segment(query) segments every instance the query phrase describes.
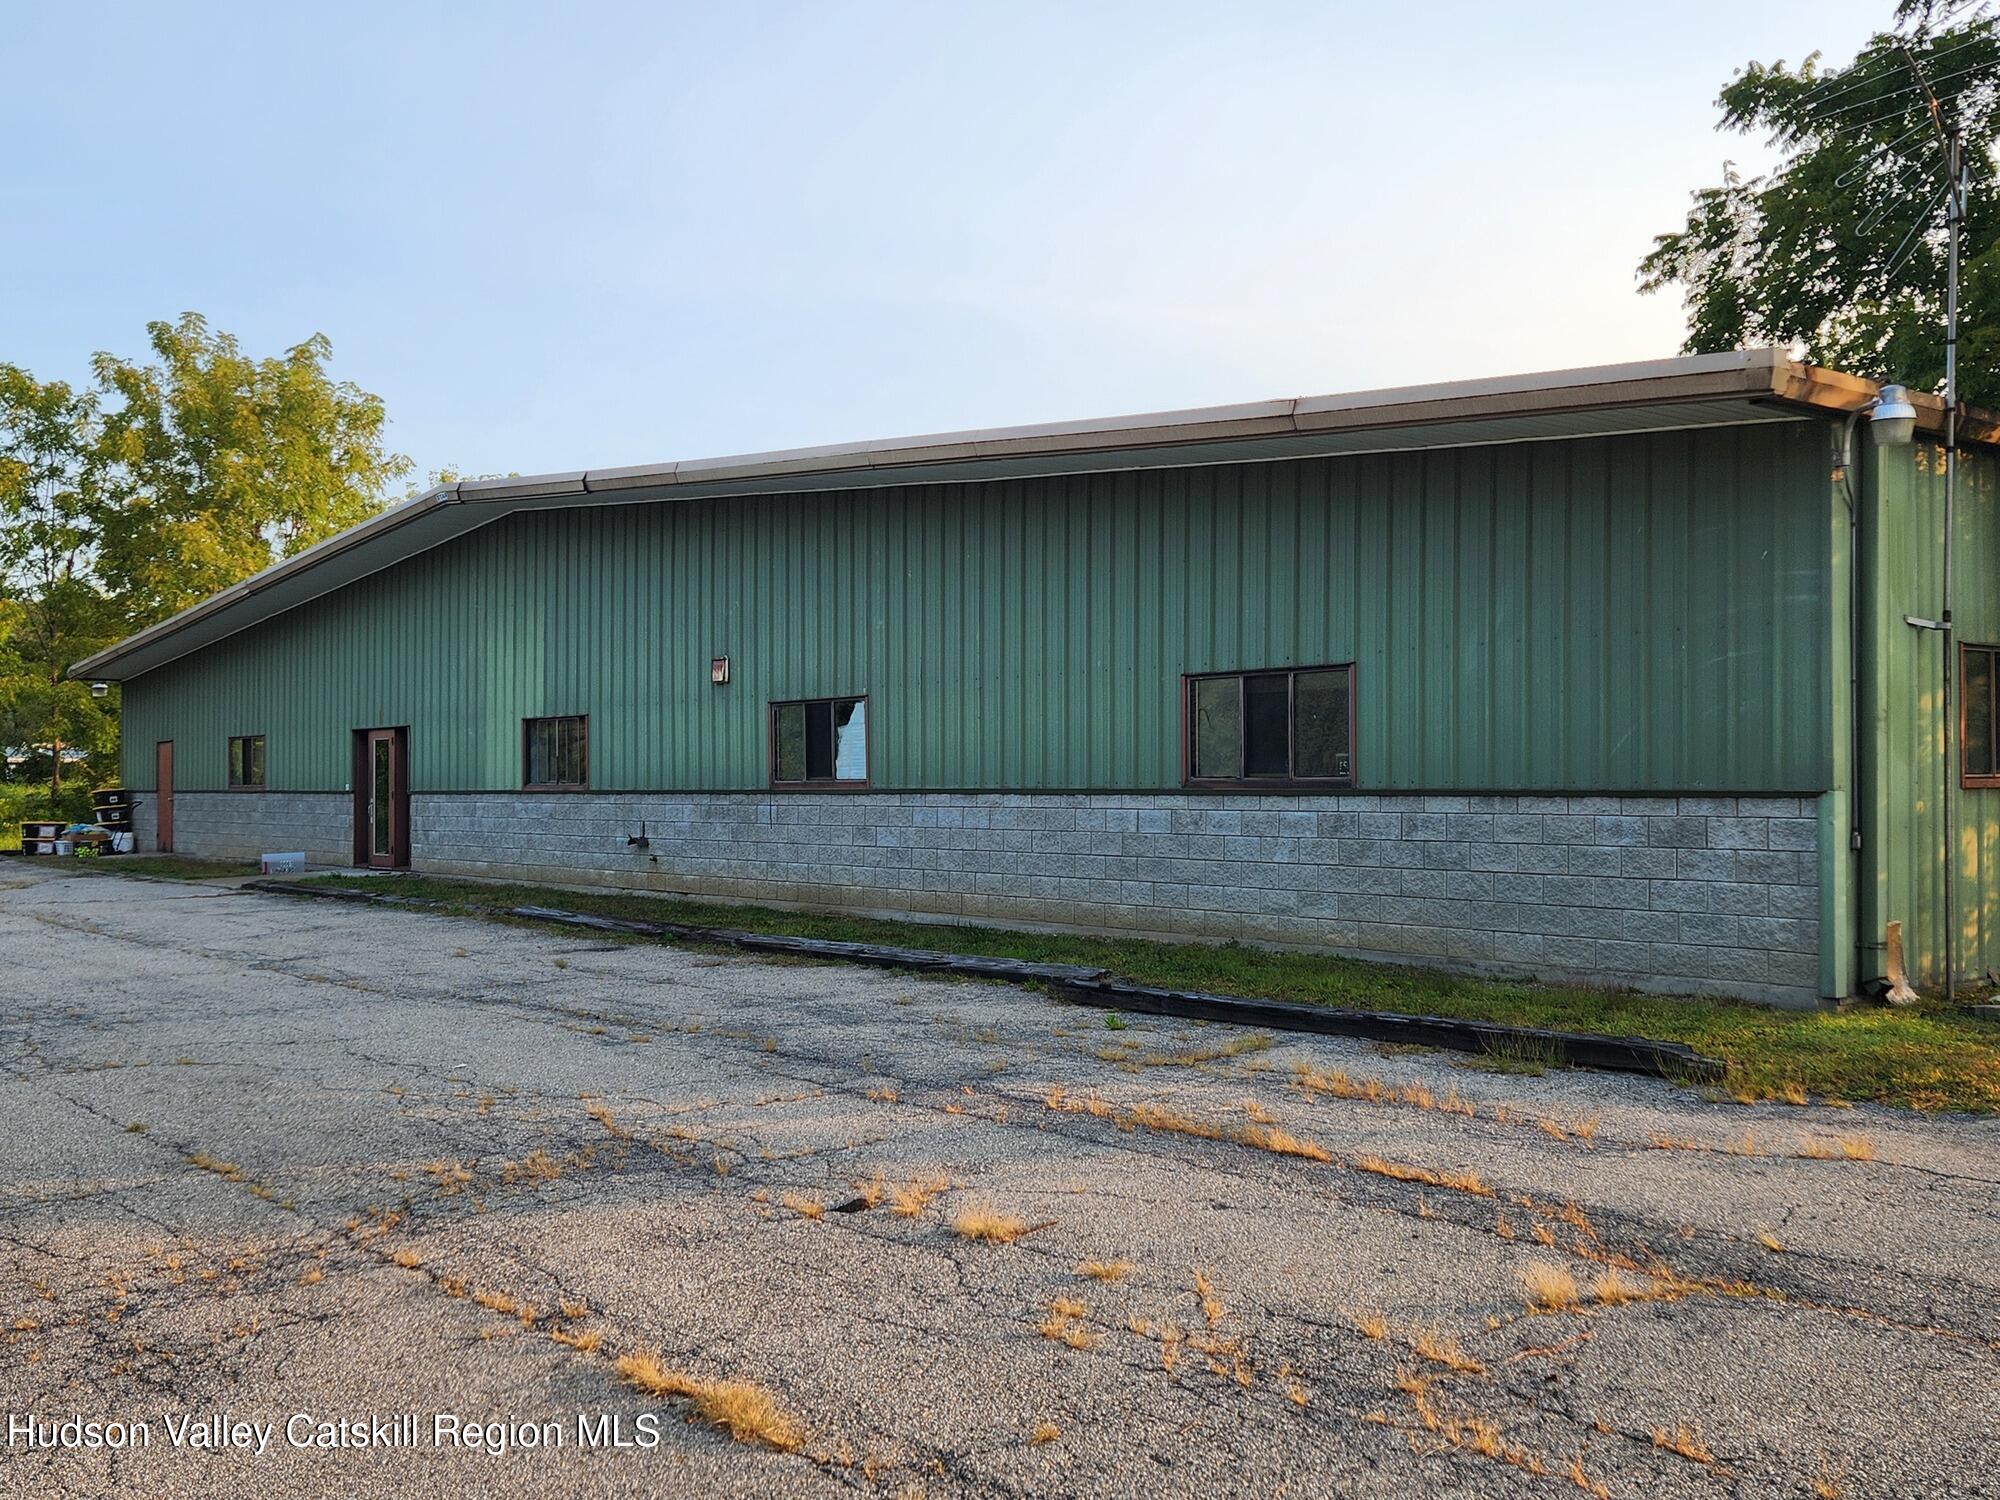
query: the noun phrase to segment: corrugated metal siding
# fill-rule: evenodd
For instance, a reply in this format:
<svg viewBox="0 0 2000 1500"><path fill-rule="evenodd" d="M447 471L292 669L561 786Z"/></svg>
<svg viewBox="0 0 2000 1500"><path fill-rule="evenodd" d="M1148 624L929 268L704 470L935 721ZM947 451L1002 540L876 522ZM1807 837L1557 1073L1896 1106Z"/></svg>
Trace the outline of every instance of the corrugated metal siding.
<svg viewBox="0 0 2000 1500"><path fill-rule="evenodd" d="M407 723L416 790L517 786L522 717L565 712L591 715L591 781L601 788L723 788L764 784L766 703L786 697L868 693L874 781L889 787L1160 788L1179 785L1179 675L1194 671L1356 661L1358 777L1363 788L1819 791L1828 781L1828 535L1823 426L1803 423L1516 445L853 492L544 511L501 522L126 684L127 781L151 785L153 741L175 738L181 787L221 786L226 735L265 732L272 785L336 790L348 780L352 728ZM734 666L728 688L708 684L708 658L726 653Z"/></svg>
<svg viewBox="0 0 2000 1500"><path fill-rule="evenodd" d="M1940 448L1922 444L1905 454L1880 454L1864 513L1864 550L1876 554L1875 575L1864 574L1863 615L1868 632L1863 683L1864 850L1868 852L1859 931L1870 977L1882 974L1880 947L1887 920L1903 922L1907 963L1919 981L1942 980L1941 636L1908 626L1905 615L1936 619L1942 602L1943 461ZM1981 451L1962 456L1955 540L1954 634L1961 643L2000 644L2000 463ZM1957 812L1960 976L2000 967L2000 790L1959 789Z"/></svg>

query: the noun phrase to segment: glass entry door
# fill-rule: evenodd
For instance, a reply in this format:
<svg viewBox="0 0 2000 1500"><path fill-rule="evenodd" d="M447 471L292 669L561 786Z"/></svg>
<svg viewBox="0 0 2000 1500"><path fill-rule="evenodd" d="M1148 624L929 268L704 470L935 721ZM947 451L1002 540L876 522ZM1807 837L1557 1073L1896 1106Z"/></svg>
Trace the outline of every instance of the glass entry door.
<svg viewBox="0 0 2000 1500"><path fill-rule="evenodd" d="M356 790L357 855L370 867L395 868L408 865L408 797L404 731L397 729L364 731L360 737L360 777Z"/></svg>

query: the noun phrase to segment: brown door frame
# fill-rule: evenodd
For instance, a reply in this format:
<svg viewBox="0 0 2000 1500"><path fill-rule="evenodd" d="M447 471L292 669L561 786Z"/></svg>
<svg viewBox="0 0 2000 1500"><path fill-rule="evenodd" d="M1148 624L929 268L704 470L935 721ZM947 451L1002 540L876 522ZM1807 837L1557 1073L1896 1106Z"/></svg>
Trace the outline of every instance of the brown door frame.
<svg viewBox="0 0 2000 1500"><path fill-rule="evenodd" d="M155 778L156 820L155 850L161 853L173 852L173 766L174 740L156 741L156 774Z"/></svg>
<svg viewBox="0 0 2000 1500"><path fill-rule="evenodd" d="M356 867L407 868L410 862L409 774L406 727L355 730L353 737L353 854ZM377 853L374 847L373 829L375 744L388 743L390 829L387 854Z"/></svg>

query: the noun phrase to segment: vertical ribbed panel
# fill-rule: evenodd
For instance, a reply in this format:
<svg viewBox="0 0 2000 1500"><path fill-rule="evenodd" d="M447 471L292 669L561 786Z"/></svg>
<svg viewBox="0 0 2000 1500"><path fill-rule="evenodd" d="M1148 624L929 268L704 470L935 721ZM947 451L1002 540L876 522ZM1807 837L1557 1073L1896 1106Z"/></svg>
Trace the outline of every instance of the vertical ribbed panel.
<svg viewBox="0 0 2000 1500"><path fill-rule="evenodd" d="M1825 430L1804 422L1520 445L868 491L544 510L507 519L126 684L127 781L150 786L153 741L174 738L182 787L220 787L228 734L266 733L272 785L317 790L346 784L352 728L407 723L416 791L517 786L522 717L588 713L593 784L606 788L727 788L764 784L766 703L785 697L867 693L875 782L892 787L1159 788L1178 785L1181 672L1356 661L1358 777L1363 788L1820 790L1828 780ZM732 684L711 687L707 662L730 656Z"/></svg>
<svg viewBox="0 0 2000 1500"><path fill-rule="evenodd" d="M1942 450L1924 444L1908 452L1877 454L1865 514L1864 546L1877 552L1875 575L1863 584L1864 629L1870 633L1863 679L1864 850L1868 853L1858 936L1864 948L1880 946L1888 920L1903 922L1907 963L1919 981L1941 981L1943 922L1941 635L1907 625L1905 616L1935 619L1941 609L1943 485ZM1987 453L1963 455L1956 510L1954 626L1958 643L2000 645L2000 465ZM1959 788L1957 795L1958 968L1961 979L2000 967L2000 790Z"/></svg>

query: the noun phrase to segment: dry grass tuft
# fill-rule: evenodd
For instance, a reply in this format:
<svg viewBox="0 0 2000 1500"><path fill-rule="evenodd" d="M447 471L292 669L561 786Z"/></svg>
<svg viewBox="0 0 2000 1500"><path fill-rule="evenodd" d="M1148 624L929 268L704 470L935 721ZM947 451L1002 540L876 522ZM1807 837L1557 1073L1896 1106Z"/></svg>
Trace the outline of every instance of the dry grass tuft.
<svg viewBox="0 0 2000 1500"><path fill-rule="evenodd" d="M1698 1463L1709 1464L1714 1462L1714 1453L1706 1447L1697 1426L1678 1425L1672 1429L1654 1429L1651 1435L1654 1446Z"/></svg>
<svg viewBox="0 0 2000 1500"><path fill-rule="evenodd" d="M1873 1143L1866 1135L1840 1135L1837 1143L1842 1157L1847 1160L1866 1161L1874 1160L1875 1154Z"/></svg>
<svg viewBox="0 0 2000 1500"><path fill-rule="evenodd" d="M876 1086L866 1089L866 1096L870 1101L886 1103L897 1103L899 1098L897 1091L893 1087L883 1086Z"/></svg>
<svg viewBox="0 0 2000 1500"><path fill-rule="evenodd" d="M931 1175L891 1189L889 1194L892 1211L897 1216L911 1218L919 1216L932 1201L949 1187L948 1179L940 1175Z"/></svg>
<svg viewBox="0 0 2000 1500"><path fill-rule="evenodd" d="M1210 1327L1216 1326L1225 1314L1225 1309L1210 1278L1203 1270L1196 1268L1193 1272L1193 1282L1204 1317Z"/></svg>
<svg viewBox="0 0 2000 1500"><path fill-rule="evenodd" d="M1602 1482L1591 1478L1583 1467L1582 1455L1579 1454L1572 1458L1568 1467L1564 1472L1564 1476L1579 1489L1592 1496L1594 1500L1609 1500L1609 1488Z"/></svg>
<svg viewBox="0 0 2000 1500"><path fill-rule="evenodd" d="M1399 1181L1420 1183L1480 1197L1495 1197L1494 1190L1475 1174L1469 1171L1455 1172L1439 1172L1405 1163L1395 1162L1364 1154L1353 1159L1353 1164L1357 1169Z"/></svg>
<svg viewBox="0 0 2000 1500"><path fill-rule="evenodd" d="M1040 1446L1058 1440L1061 1430L1054 1424L1045 1420L1037 1423L1030 1432L1028 1441L1031 1446Z"/></svg>
<svg viewBox="0 0 2000 1500"><path fill-rule="evenodd" d="M558 1179L562 1174L562 1165L547 1150L536 1148L518 1162L510 1162L503 1165L501 1172L502 1180L510 1184L520 1181L543 1182Z"/></svg>
<svg viewBox="0 0 2000 1500"><path fill-rule="evenodd" d="M1366 1310L1350 1312L1348 1317L1355 1329L1368 1339L1379 1340L1387 1336L1388 1324L1385 1315L1379 1311Z"/></svg>
<svg viewBox="0 0 2000 1500"><path fill-rule="evenodd" d="M1768 1230L1760 1229L1757 1233L1756 1238L1761 1245L1772 1253L1784 1253L1786 1247L1780 1239Z"/></svg>
<svg viewBox="0 0 2000 1500"><path fill-rule="evenodd" d="M1467 1374L1486 1374L1484 1365L1464 1352L1455 1337L1433 1327L1424 1327L1412 1330L1411 1349L1421 1357L1458 1373Z"/></svg>
<svg viewBox="0 0 2000 1500"><path fill-rule="evenodd" d="M1601 1273L1592 1283L1591 1294L1595 1302L1602 1306L1613 1307L1648 1298L1646 1289L1631 1282L1620 1270L1612 1269Z"/></svg>
<svg viewBox="0 0 2000 1500"><path fill-rule="evenodd" d="M1543 1312L1565 1311L1576 1307L1580 1299L1577 1284L1572 1275L1560 1266L1544 1262L1537 1262L1522 1270L1521 1278L1531 1308Z"/></svg>
<svg viewBox="0 0 2000 1500"><path fill-rule="evenodd" d="M318 1284L324 1280L324 1270L318 1266L312 1266L307 1269L300 1278L300 1285L310 1286Z"/></svg>
<svg viewBox="0 0 2000 1500"><path fill-rule="evenodd" d="M1132 1123L1152 1131L1182 1135L1204 1139L1219 1139L1222 1131L1213 1124L1193 1118L1164 1105L1143 1102L1129 1108L1128 1117Z"/></svg>
<svg viewBox="0 0 2000 1500"><path fill-rule="evenodd" d="M404 1248L392 1253L389 1258L392 1264L405 1269L414 1269L422 1265L422 1258L415 1250Z"/></svg>
<svg viewBox="0 0 2000 1500"><path fill-rule="evenodd" d="M1134 1269L1133 1263L1122 1259L1110 1260L1089 1259L1080 1263L1077 1269L1079 1274L1103 1283L1115 1283L1121 1280Z"/></svg>
<svg viewBox="0 0 2000 1500"><path fill-rule="evenodd" d="M1095 1348L1099 1341L1098 1336L1077 1320L1087 1315L1088 1309L1084 1303L1073 1299L1057 1297L1048 1304L1048 1311L1036 1326L1036 1331L1045 1338L1065 1344L1069 1348L1080 1351Z"/></svg>
<svg viewBox="0 0 2000 1500"><path fill-rule="evenodd" d="M1026 1233L1027 1225L1018 1217L1000 1212L985 1199L976 1199L966 1204L953 1218L951 1228L960 1238L970 1241L997 1244L1012 1244Z"/></svg>
<svg viewBox="0 0 2000 1500"><path fill-rule="evenodd" d="M550 1338L560 1344L587 1353L596 1350L601 1342L601 1335L595 1330L574 1331L561 1328L552 1328L550 1332Z"/></svg>
<svg viewBox="0 0 2000 1500"><path fill-rule="evenodd" d="M1253 1124L1243 1129L1238 1136L1242 1143L1271 1153L1298 1157L1319 1162L1332 1162L1332 1154L1325 1148L1312 1140L1295 1136L1280 1127L1260 1124Z"/></svg>
<svg viewBox="0 0 2000 1500"><path fill-rule="evenodd" d="M807 1198L788 1192L781 1197L781 1206L809 1220L818 1221L822 1219L825 1211L825 1205L817 1200Z"/></svg>
<svg viewBox="0 0 2000 1500"><path fill-rule="evenodd" d="M1247 1117L1255 1123L1268 1125L1275 1123L1275 1117L1268 1109L1255 1099L1244 1099L1241 1106Z"/></svg>
<svg viewBox="0 0 2000 1500"><path fill-rule="evenodd" d="M781 1452L794 1452L803 1445L805 1435L798 1421L784 1413L770 1393L750 1381L699 1378L664 1366L655 1352L634 1351L617 1360L618 1374L629 1384L648 1395L678 1397L689 1401L697 1417L742 1443L764 1445Z"/></svg>
<svg viewBox="0 0 2000 1500"><path fill-rule="evenodd" d="M857 1181L853 1184L858 1199L866 1209L873 1209L883 1201L887 1191L883 1178L878 1172L874 1177L865 1181Z"/></svg>

